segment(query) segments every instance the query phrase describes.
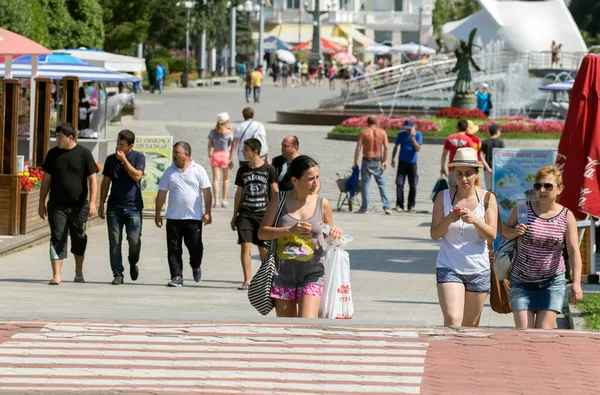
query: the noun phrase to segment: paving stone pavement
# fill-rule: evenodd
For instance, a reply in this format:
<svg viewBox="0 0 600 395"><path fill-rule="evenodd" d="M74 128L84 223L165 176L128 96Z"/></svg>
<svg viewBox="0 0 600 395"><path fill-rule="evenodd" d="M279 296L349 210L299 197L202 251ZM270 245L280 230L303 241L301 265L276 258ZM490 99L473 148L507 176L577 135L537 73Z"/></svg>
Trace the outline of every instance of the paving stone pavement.
<svg viewBox="0 0 600 395"><path fill-rule="evenodd" d="M106 226L90 227L85 269L87 284L70 283L74 265L71 257L65 261L63 272L64 283L59 287L47 287L46 282L50 275L47 245L42 245L0 258L2 273L3 301L0 305L0 317L39 317L185 320L256 319L258 314L251 308L244 293L234 289L242 280L236 236L229 228L231 210L215 209L213 223L204 230L205 253L203 263L204 280L200 285L193 283L189 267L185 269L186 284L181 290L165 288L168 278L164 230L155 228L152 219L144 219L139 281L132 283L127 277L123 286L108 286L111 276L109 265ZM417 209L424 213L383 215L376 187L371 190L372 213L361 215L349 213L346 206L341 212L334 212L334 221L356 239L349 247L351 263L355 319L360 322L409 322L418 325L439 325L443 323L437 300L435 285L435 261L439 244L429 239L430 209L429 194L437 178L441 146L426 146L420 153ZM162 95L142 94L138 101L142 106L142 121L127 120L110 128L110 136L115 137L120 129L129 128L139 135L172 134L176 140L190 141L193 151L193 158L209 170L206 154L207 136L216 112L229 111L234 120L238 119L231 107L241 110L245 104L236 88L225 87L226 91L210 90L168 90ZM349 173L355 143L325 139L329 127L296 126L266 123L271 157L279 154L279 145L284 136L295 133L300 139L300 152L314 157L321 165L322 194L336 204L339 192L335 182L337 173ZM301 88L281 94L281 102L288 106L307 107L316 105L316 95L326 96L329 92L311 88ZM512 327L511 315L496 315L486 306L480 323L484 326ZM266 94L260 109L265 116L256 119L273 119L278 100ZM394 170L386 171L388 195L394 200ZM254 256L253 270L258 269L259 261ZM233 174L229 199L233 199ZM215 96L221 104L215 104Z"/></svg>
<svg viewBox="0 0 600 395"><path fill-rule="evenodd" d="M347 326L344 322L328 323L282 321L269 323L237 322L196 322L88 321L77 320L29 321L7 320L0 323L0 393L154 393L337 394L365 393L370 394L596 394L597 389L593 382L600 372L600 365L594 353L600 343L600 333L577 331L519 331L508 329L440 329L409 326Z"/></svg>

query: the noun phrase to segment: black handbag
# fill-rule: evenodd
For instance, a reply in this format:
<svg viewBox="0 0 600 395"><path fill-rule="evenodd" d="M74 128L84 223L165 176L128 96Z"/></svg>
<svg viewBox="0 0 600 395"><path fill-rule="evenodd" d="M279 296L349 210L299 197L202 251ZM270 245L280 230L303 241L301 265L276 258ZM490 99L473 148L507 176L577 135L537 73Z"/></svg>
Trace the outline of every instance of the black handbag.
<svg viewBox="0 0 600 395"><path fill-rule="evenodd" d="M276 260L275 255L276 241L272 239L269 243L266 256L260 267L252 279L248 289L248 298L251 304L257 311L263 315L267 315L274 307L274 302L270 297L270 293L276 268ZM287 195L285 192L279 192L278 197L279 201L275 224L278 222L284 207Z"/></svg>

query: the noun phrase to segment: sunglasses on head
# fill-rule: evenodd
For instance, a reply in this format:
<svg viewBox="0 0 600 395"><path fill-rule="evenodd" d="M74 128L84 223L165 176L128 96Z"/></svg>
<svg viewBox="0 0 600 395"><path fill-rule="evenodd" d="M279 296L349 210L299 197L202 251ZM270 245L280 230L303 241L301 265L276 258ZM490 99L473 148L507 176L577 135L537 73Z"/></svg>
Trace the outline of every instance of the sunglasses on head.
<svg viewBox="0 0 600 395"><path fill-rule="evenodd" d="M550 191L549 192L553 190L555 186L553 184L549 183L540 183L536 182L533 186L534 190L537 191L541 190L542 186L546 191Z"/></svg>

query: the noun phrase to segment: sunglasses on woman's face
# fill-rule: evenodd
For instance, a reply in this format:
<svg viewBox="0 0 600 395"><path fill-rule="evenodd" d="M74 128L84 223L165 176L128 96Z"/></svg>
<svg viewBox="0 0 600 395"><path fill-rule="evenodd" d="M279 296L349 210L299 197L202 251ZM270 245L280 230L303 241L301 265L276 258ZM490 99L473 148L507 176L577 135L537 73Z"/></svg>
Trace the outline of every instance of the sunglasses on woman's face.
<svg viewBox="0 0 600 395"><path fill-rule="evenodd" d="M533 187L535 191L539 191L543 188L542 187L547 191L549 192L553 190L554 189L554 185L551 183L536 183L538 182L534 183Z"/></svg>

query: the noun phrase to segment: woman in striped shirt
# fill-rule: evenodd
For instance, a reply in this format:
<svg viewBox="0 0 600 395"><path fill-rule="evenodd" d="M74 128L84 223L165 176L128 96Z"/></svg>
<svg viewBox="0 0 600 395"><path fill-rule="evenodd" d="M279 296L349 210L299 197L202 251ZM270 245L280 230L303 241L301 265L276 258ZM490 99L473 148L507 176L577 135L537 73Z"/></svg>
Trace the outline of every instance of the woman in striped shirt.
<svg viewBox="0 0 600 395"><path fill-rule="evenodd" d="M536 328L541 329L552 329L555 325L557 314L561 313L566 289L565 270L565 263L562 255L563 245L566 244L573 271L573 284L571 290L571 300L576 303L582 299L581 280L581 271L582 263L578 243L577 226L574 214L556 201L563 189L562 173L554 166L545 166L537 172L534 185L537 201L527 201L527 224L518 223L518 214L516 208L503 228L505 237L509 239L517 239L517 250L511 273L511 301L516 329Z"/></svg>

